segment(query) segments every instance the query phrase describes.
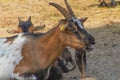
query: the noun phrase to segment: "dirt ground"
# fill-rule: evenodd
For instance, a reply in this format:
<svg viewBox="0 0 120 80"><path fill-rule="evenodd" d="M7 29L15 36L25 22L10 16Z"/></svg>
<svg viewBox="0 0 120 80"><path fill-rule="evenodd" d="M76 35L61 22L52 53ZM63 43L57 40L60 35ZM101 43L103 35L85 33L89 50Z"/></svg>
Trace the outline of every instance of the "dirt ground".
<svg viewBox="0 0 120 80"><path fill-rule="evenodd" d="M90 52L87 52L87 67L86 76L88 76L84 79L82 80L120 80L120 4L119 6L120 2L119 0L117 0L117 6L113 8L114 7L107 6L109 7L99 7L99 3L98 0L69 0L74 11L77 16L82 17L88 17L88 20L84 23L86 30L94 36L96 40L96 45L94 46L94 50ZM47 27L42 31L46 31L50 29L54 25L58 22L58 20L62 19L63 17L56 9L48 5L48 2L53 1L58 3L64 5L64 4L63 0L0 0L0 37L12 36L6 32L7 29L11 29L16 28L16 27L18 23L18 16L25 20L29 17L27 16L32 16L32 21L35 26L37 25L46 24ZM78 69L75 70L69 73L62 75L64 76L64 80L81 80L80 78L80 74ZM71 51L73 55L73 59L74 57L74 50L72 49Z"/></svg>

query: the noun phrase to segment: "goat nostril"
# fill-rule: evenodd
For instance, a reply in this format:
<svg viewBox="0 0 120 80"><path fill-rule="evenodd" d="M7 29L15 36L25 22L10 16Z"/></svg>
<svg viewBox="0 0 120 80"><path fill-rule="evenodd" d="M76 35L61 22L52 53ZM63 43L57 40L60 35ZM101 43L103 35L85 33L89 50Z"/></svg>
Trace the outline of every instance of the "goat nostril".
<svg viewBox="0 0 120 80"><path fill-rule="evenodd" d="M88 43L94 45L96 43L94 42L96 41L92 40L89 39Z"/></svg>
<svg viewBox="0 0 120 80"><path fill-rule="evenodd" d="M91 41L91 44L94 44L92 45L96 44L95 41Z"/></svg>
<svg viewBox="0 0 120 80"><path fill-rule="evenodd" d="M89 43L93 45L96 44L95 41L96 40L89 40Z"/></svg>

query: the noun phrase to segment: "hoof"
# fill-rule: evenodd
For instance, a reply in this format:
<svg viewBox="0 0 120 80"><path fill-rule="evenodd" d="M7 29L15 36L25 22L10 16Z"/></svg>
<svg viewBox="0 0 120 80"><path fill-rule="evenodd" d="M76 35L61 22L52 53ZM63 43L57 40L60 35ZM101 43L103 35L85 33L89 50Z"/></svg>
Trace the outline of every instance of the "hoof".
<svg viewBox="0 0 120 80"><path fill-rule="evenodd" d="M112 2L111 1L110 6L114 7L118 5L117 4L116 2Z"/></svg>
<svg viewBox="0 0 120 80"><path fill-rule="evenodd" d="M100 6L104 7L108 5L106 4L108 3L102 2L101 1Z"/></svg>

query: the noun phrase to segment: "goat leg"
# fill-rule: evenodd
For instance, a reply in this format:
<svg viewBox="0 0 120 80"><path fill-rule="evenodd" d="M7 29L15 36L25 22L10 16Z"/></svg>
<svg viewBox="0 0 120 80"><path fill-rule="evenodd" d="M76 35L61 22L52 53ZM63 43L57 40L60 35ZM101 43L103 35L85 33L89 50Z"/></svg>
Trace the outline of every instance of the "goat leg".
<svg viewBox="0 0 120 80"><path fill-rule="evenodd" d="M110 6L111 5L113 7L114 7L118 4L113 0L111 0Z"/></svg>
<svg viewBox="0 0 120 80"><path fill-rule="evenodd" d="M105 7L103 6L107 6L107 2L106 4L105 0L103 0L100 2L100 6Z"/></svg>

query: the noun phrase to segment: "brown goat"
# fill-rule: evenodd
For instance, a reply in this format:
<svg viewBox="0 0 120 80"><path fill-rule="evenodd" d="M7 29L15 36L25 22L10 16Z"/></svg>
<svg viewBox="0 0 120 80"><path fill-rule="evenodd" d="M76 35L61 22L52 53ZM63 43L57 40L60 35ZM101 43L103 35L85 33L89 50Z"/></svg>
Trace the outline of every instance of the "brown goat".
<svg viewBox="0 0 120 80"><path fill-rule="evenodd" d="M2 56L2 58L0 58L0 61L2 61L0 67L0 79L8 79L13 78L20 79L24 79L24 74L29 73L33 73L39 70L42 70L48 68L60 55L63 51L66 46L69 46L78 49L80 48L85 49L91 49L91 45L95 44L95 40L94 39L84 28L82 22L82 20L77 19L68 3L67 4L67 0L64 0L68 9L68 12L66 9L55 3L50 3L50 5L52 5L55 7L64 15L65 19L60 21L58 25L54 28L50 30L46 33L42 35L40 34L32 34L28 33L24 34L20 34L17 36L11 38L4 38L0 39L0 49L2 49L0 54L4 54L0 56ZM8 65L9 62L9 67L7 67ZM6 69L8 73L6 73ZM6 47L5 49L3 48ZM9 40L10 39L10 42ZM11 41L12 40L14 41ZM4 52L6 53L3 53Z"/></svg>
<svg viewBox="0 0 120 80"><path fill-rule="evenodd" d="M69 48L65 48L64 52L62 53L62 57L60 58L58 58L58 62L56 66L53 67L50 73L50 79L51 77L52 79L53 75L55 80L55 77L56 77L57 79L58 80L59 76L63 76L62 75L61 71L58 70L62 70L64 72L68 72L74 69L75 69L75 65L72 59L72 56L69 50L67 49ZM14 31L14 33L18 31L19 33L22 32L30 32L34 33L34 31L40 30L44 28L46 26L34 27L34 26L32 22L31 21L31 16L30 16L27 21L23 21L19 18L18 17L19 22L17 30L13 30L8 32L13 34ZM81 77L85 77L86 63L86 51L85 51L81 49L77 49L75 55L76 53L76 59L75 57L76 61L76 62L80 71L81 75ZM72 64L72 68L68 69L67 66L68 65L63 62L66 61L67 63L71 63ZM41 77L38 77L42 74L39 74L43 72L38 73L40 72L37 72L36 78L41 79ZM50 80L49 77L48 80ZM58 74L58 76L57 75L56 74ZM32 27L34 28L31 28ZM30 28L32 29L29 29ZM60 68L62 69L59 69ZM58 72L55 72L56 71ZM57 76L55 76L54 75L55 75Z"/></svg>
<svg viewBox="0 0 120 80"><path fill-rule="evenodd" d="M61 57L59 59L58 57L57 65L53 65L53 66L50 73L50 79L48 77L48 80L49 80L54 76L54 79L55 80L57 79L58 80L62 78L62 73L63 72L67 72L73 70L75 67L75 65L72 59L72 57L70 52L66 47ZM34 26L31 21L31 16L30 16L27 21L23 21L19 18L18 17L19 23L17 30L8 31L10 32L8 33L13 32L19 31L19 33L23 33L22 32L26 33L27 32L34 33L34 31L36 31L45 27L41 26L43 27L39 27L39 29L37 29L38 27L37 28L35 27ZM42 71L38 72L37 70L37 73L35 73L36 78L41 80L43 76L44 78L45 76L46 75L42 76ZM67 64L65 64L64 61L66 61L66 63L71 63L72 65L73 66L69 69L67 68ZM61 72L62 71L58 71L61 70L63 71ZM40 33L43 34L45 33ZM53 75L57 75L55 76ZM32 27L34 28L31 28ZM29 29L30 28L32 29ZM56 79L55 78L56 77Z"/></svg>

